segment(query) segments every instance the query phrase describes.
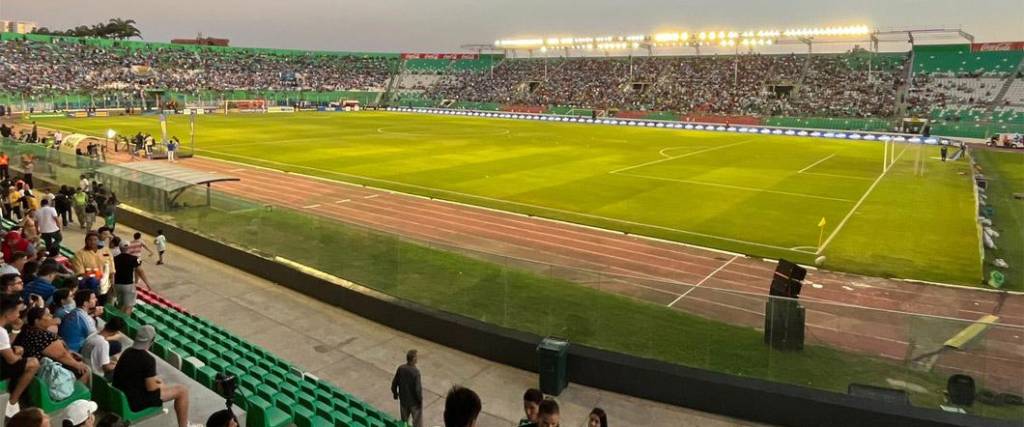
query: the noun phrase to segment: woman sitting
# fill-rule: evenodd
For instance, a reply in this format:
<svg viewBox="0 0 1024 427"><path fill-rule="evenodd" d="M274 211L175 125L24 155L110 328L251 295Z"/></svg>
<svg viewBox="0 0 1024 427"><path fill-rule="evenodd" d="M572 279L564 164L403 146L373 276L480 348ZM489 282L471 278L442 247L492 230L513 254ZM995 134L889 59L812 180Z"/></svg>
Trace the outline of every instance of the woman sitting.
<svg viewBox="0 0 1024 427"><path fill-rule="evenodd" d="M13 345L22 347L24 357L33 357L40 359L47 357L59 363L73 373L81 382L88 384L91 376L87 365L78 359L75 354L71 352L57 334L48 330L57 323L47 308L39 307L32 307L27 310L27 322L15 339Z"/></svg>

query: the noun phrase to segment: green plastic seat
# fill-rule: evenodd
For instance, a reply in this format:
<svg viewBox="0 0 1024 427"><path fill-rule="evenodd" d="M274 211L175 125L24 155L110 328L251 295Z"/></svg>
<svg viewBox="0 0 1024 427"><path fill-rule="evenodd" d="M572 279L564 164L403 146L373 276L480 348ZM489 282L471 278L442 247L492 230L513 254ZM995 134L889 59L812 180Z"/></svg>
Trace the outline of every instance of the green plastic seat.
<svg viewBox="0 0 1024 427"><path fill-rule="evenodd" d="M96 401L100 408L104 410L118 415L124 420L134 424L143 419L163 414L163 406L147 408L140 411L132 411L124 393L115 387L100 376L94 374L93 379L93 400Z"/></svg>
<svg viewBox="0 0 1024 427"><path fill-rule="evenodd" d="M63 409L75 401L81 399L91 400L91 393L89 389L79 381L75 381L74 386L74 390L68 398L62 400L56 401L51 398L48 391L48 387L44 384L41 378L35 377L27 389L27 395L34 406L38 407L47 413L51 413Z"/></svg>
<svg viewBox="0 0 1024 427"><path fill-rule="evenodd" d="M281 427L289 425L293 423L293 417L289 414L258 396L251 396L246 399L247 405L246 425L253 427Z"/></svg>

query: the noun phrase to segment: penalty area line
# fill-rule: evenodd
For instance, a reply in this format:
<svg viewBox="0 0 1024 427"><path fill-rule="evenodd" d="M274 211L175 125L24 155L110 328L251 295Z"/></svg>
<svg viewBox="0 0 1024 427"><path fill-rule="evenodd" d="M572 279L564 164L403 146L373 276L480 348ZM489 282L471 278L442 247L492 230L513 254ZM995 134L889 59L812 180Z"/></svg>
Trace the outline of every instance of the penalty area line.
<svg viewBox="0 0 1024 427"><path fill-rule="evenodd" d="M885 169L872 183L870 186L833 231L817 250L814 255L820 255L827 248L830 243L857 210L863 203L876 187L892 168L891 167ZM893 163L899 160L906 151L906 146L893 161Z"/></svg>

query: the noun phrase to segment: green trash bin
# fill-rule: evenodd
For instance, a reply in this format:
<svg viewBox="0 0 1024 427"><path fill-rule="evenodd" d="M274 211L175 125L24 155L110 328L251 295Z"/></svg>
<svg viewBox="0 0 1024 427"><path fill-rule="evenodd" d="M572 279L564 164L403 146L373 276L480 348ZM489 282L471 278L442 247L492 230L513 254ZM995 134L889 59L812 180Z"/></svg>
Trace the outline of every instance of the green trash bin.
<svg viewBox="0 0 1024 427"><path fill-rule="evenodd" d="M552 337L547 337L542 340L537 348L539 363L540 389L543 393L550 395L557 396L568 386L567 371L567 351L570 343L564 339Z"/></svg>

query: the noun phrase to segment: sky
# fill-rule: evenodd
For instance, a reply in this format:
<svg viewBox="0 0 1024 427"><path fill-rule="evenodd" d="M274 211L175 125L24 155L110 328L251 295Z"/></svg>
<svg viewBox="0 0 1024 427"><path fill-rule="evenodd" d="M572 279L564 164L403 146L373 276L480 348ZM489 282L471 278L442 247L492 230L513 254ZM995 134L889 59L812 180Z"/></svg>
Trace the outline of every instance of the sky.
<svg viewBox="0 0 1024 427"><path fill-rule="evenodd" d="M460 46L472 43L493 43L495 39L528 36L586 36L648 34L663 30L693 31L712 30L784 29L794 27L865 24L875 28L960 28L974 35L978 41L1024 41L1024 0L863 0L838 2L825 0L675 0L512 0L172 0L0 0L0 19L35 21L54 30L96 23L114 17L136 20L145 40L156 41L193 37L197 34L230 39L232 46L245 46L343 51L418 52L446 52L467 51ZM897 42L888 49L907 49Z"/></svg>

